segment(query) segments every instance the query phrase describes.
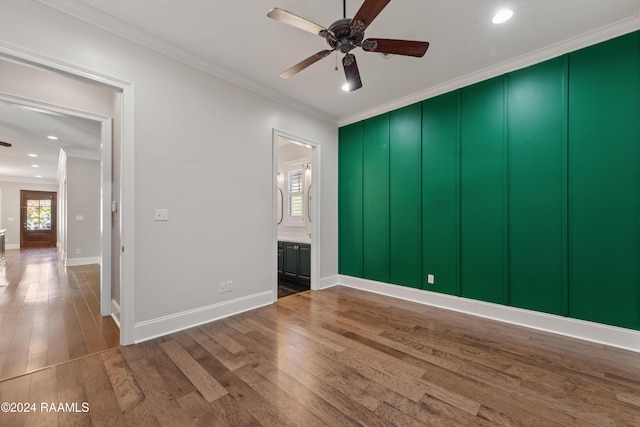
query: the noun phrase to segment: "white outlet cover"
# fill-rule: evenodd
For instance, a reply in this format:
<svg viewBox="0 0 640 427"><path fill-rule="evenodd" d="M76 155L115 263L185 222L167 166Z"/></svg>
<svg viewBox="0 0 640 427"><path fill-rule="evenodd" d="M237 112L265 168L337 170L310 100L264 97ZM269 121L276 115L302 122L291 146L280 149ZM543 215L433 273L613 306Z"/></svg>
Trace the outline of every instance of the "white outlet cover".
<svg viewBox="0 0 640 427"><path fill-rule="evenodd" d="M428 284L434 284L435 282L435 276L432 274L428 274L427 278Z"/></svg>

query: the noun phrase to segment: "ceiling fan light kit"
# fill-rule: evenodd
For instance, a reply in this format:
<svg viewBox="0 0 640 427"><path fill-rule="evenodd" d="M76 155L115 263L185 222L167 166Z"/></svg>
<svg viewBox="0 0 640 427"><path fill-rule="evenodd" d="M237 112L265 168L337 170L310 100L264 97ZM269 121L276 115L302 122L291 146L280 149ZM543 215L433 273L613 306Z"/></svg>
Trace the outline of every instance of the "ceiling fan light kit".
<svg viewBox="0 0 640 427"><path fill-rule="evenodd" d="M324 38L331 49L323 50L298 63L281 74L281 78L289 78L337 50L345 55L342 61L345 74L347 91L353 91L363 87L355 56L350 52L354 49L360 47L367 52L375 52L387 55L391 54L418 57L424 56L429 46L429 42L393 39L380 39L376 38L364 39L364 31L391 0L365 0L353 19L344 17L336 21L327 28L321 26L280 8L275 8L269 11L267 16L278 21L317 35ZM343 6L346 16L346 0L344 0Z"/></svg>

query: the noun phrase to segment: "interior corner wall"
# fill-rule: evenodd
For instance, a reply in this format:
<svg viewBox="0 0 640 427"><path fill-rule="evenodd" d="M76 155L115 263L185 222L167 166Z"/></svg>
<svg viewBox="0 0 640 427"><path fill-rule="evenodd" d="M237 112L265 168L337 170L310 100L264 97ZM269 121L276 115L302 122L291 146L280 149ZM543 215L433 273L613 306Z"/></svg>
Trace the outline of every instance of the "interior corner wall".
<svg viewBox="0 0 640 427"><path fill-rule="evenodd" d="M404 108L340 128L339 147L339 274L411 287L636 330L640 329L640 170L640 33L632 33L588 48L436 97L408 108L422 112L394 128L393 118L407 113ZM420 257L418 284L409 276L393 280L393 264L395 255L404 257L403 262ZM421 147L413 150L416 128L420 129ZM413 215L417 191L421 215ZM419 159L419 174L411 172L415 159ZM420 244L413 243L417 234Z"/></svg>
<svg viewBox="0 0 640 427"><path fill-rule="evenodd" d="M92 160L67 156L66 165L66 177L67 178L65 212L67 216L66 221L66 258L67 264L81 264L96 263L101 255L101 218L100 214L101 198L101 185L100 164L99 160Z"/></svg>

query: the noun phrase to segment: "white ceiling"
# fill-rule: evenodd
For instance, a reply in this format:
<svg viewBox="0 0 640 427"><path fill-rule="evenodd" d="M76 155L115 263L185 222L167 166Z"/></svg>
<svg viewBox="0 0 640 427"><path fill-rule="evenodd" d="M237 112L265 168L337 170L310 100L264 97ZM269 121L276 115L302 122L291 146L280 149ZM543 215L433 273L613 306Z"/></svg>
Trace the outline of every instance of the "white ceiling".
<svg viewBox="0 0 640 427"><path fill-rule="evenodd" d="M431 45L424 58L396 56L385 58L380 54L355 50L364 87L349 94L340 90L345 77L342 66L335 72L336 54L331 55L288 80L279 78L279 73L328 46L324 39L266 17L267 11L276 6L326 27L343 16L343 2L339 0L250 0L236 1L180 0L39 0L45 3L202 68L233 82L339 124L343 124L380 111L423 99L459 86L531 64L639 28L639 0L392 0L367 29L365 37L409 39L430 41ZM512 8L514 17L504 25L494 25L491 20L496 11L504 7ZM346 0L347 17L352 17L362 4L362 0Z"/></svg>
<svg viewBox="0 0 640 427"><path fill-rule="evenodd" d="M99 158L100 130L100 122L61 113L4 101L0 101L0 140L13 144L10 148L0 147L0 180L17 180L25 182L34 182L51 183L57 181L57 170L59 161L60 149L64 148L71 155L88 158ZM58 137L57 141L48 139L49 135ZM28 155L33 153L38 157L32 157Z"/></svg>
<svg viewBox="0 0 640 427"><path fill-rule="evenodd" d="M424 58L393 56L386 58L380 54L355 50L363 83L363 88L350 93L340 90L345 74L333 54L288 80L280 79L279 74L298 62L327 47L325 39L265 17L270 8L279 7L326 27L343 15L343 3L338 0L246 0L240 1L176 0L39 0L44 3L195 66L248 89L285 103L327 121L341 125L414 102L635 30L640 28L640 0L392 0L367 29L365 37L427 40L432 44ZM45 179L55 179L60 146L71 149L97 151L100 125L93 121L51 112L39 112L0 101L0 140L21 143L9 149L0 147L0 176L33 177L38 173ZM513 9L514 17L504 25L494 25L491 20L496 11L504 7ZM352 17L362 4L362 0L347 0L347 17ZM36 171L26 153L37 151L40 168ZM56 143L45 138L52 132L61 138Z"/></svg>

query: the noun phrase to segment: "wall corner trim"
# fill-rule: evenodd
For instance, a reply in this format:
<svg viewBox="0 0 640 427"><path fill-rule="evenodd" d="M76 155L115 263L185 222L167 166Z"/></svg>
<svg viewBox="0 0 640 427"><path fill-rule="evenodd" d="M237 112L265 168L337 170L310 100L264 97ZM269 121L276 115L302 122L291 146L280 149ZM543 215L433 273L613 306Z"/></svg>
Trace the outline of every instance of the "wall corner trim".
<svg viewBox="0 0 640 427"><path fill-rule="evenodd" d="M330 275L332 276L321 277L318 289L321 290L330 288L338 285L339 283L339 276L337 275Z"/></svg>
<svg viewBox="0 0 640 427"><path fill-rule="evenodd" d="M422 304L441 308L534 329L552 333L640 353L640 331L617 327L565 317L474 300L412 288L394 285L348 276L340 275L338 281L340 285Z"/></svg>
<svg viewBox="0 0 640 427"><path fill-rule="evenodd" d="M264 292L189 310L141 322L134 323L134 343L138 343L210 322L264 306L269 305L273 303L273 291L269 290Z"/></svg>

